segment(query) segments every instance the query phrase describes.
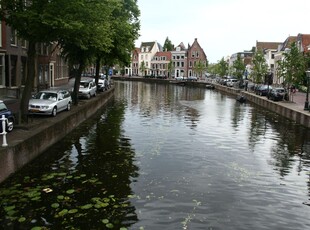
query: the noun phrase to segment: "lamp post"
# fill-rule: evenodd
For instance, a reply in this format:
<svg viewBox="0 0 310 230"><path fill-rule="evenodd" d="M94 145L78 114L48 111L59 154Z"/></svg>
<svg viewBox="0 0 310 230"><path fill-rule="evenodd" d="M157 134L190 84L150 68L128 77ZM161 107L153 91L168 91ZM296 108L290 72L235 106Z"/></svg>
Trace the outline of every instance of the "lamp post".
<svg viewBox="0 0 310 230"><path fill-rule="evenodd" d="M307 83L307 88L306 99L305 103L304 110L309 110L309 87L310 75L310 71L308 70L306 71Z"/></svg>

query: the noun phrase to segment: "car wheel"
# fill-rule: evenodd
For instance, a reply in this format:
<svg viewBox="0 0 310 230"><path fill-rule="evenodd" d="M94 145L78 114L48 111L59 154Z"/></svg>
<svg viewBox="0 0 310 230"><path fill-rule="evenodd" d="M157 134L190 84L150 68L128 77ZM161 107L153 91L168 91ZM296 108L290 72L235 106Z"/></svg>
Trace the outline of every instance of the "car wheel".
<svg viewBox="0 0 310 230"><path fill-rule="evenodd" d="M67 111L70 111L71 109L71 105L70 101L67 105Z"/></svg>
<svg viewBox="0 0 310 230"><path fill-rule="evenodd" d="M93 96L96 97L96 91Z"/></svg>
<svg viewBox="0 0 310 230"><path fill-rule="evenodd" d="M11 119L8 120L8 126L7 124L6 130L7 132L11 132L12 131L14 127L13 120Z"/></svg>
<svg viewBox="0 0 310 230"><path fill-rule="evenodd" d="M52 111L52 115L54 118L57 114L57 108L55 106Z"/></svg>
<svg viewBox="0 0 310 230"><path fill-rule="evenodd" d="M91 94L90 93L87 95L87 99L90 99L91 98Z"/></svg>

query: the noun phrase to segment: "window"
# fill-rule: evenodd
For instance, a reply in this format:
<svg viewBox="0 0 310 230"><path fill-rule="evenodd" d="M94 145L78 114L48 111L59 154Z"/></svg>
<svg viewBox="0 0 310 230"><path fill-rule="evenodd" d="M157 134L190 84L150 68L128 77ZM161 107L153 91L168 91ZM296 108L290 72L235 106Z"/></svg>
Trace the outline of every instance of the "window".
<svg viewBox="0 0 310 230"><path fill-rule="evenodd" d="M17 46L17 39L16 30L11 29L11 40L10 38L11 42L10 40L12 46Z"/></svg>
<svg viewBox="0 0 310 230"><path fill-rule="evenodd" d="M5 80L4 65L4 57L5 57L4 55L0 55L0 84L1 86L5 86Z"/></svg>
<svg viewBox="0 0 310 230"><path fill-rule="evenodd" d="M184 67L184 62L181 62L181 67Z"/></svg>
<svg viewBox="0 0 310 230"><path fill-rule="evenodd" d="M271 55L271 59L275 59L273 58L275 57L273 53Z"/></svg>
<svg viewBox="0 0 310 230"><path fill-rule="evenodd" d="M141 60L145 59L144 58L144 55L141 55Z"/></svg>
<svg viewBox="0 0 310 230"><path fill-rule="evenodd" d="M2 47L2 22L0 22L0 47ZM1 86L1 82L0 84ZM0 81L1 81L1 80L0 79Z"/></svg>
<svg viewBox="0 0 310 230"><path fill-rule="evenodd" d="M22 40L21 42L21 46L24 48L27 48L27 41L26 40Z"/></svg>
<svg viewBox="0 0 310 230"><path fill-rule="evenodd" d="M175 56L173 54L172 59L175 60Z"/></svg>
<svg viewBox="0 0 310 230"><path fill-rule="evenodd" d="M192 51L192 58L196 57L195 56L195 51Z"/></svg>
<svg viewBox="0 0 310 230"><path fill-rule="evenodd" d="M189 67L192 67L192 62L190 60L189 65Z"/></svg>
<svg viewBox="0 0 310 230"><path fill-rule="evenodd" d="M199 52L197 50L196 52L196 56L198 59L199 55Z"/></svg>
<svg viewBox="0 0 310 230"><path fill-rule="evenodd" d="M145 66L148 67L148 62L146 62Z"/></svg>

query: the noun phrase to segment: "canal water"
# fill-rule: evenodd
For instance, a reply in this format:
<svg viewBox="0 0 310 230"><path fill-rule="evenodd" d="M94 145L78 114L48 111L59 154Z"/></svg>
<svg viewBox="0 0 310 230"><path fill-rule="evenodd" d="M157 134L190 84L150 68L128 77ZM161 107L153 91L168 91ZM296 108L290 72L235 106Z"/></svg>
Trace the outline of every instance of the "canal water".
<svg viewBox="0 0 310 230"><path fill-rule="evenodd" d="M3 183L0 188L0 225L2 229L132 229L143 230L206 229L213 230L284 229L301 230L310 229L310 131L305 128L249 103L241 104L232 97L210 89L137 82L115 81L115 98L92 118L73 131L62 141L53 146L37 159Z"/></svg>

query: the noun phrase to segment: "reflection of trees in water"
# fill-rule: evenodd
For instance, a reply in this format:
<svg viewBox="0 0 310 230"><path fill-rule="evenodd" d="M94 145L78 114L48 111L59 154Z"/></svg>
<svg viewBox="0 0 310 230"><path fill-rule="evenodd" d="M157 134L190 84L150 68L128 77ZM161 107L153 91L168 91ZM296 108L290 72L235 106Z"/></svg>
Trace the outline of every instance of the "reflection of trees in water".
<svg viewBox="0 0 310 230"><path fill-rule="evenodd" d="M113 210L113 214L112 219L127 223L127 226L137 221L137 216L135 213L135 209L129 202L127 197L132 194L130 186L132 178L138 177L138 171L139 169L134 163L135 152L131 147L130 139L124 137L121 129L121 125L124 114L124 104L118 104L111 107L97 122L95 131L90 133L88 140L88 144L87 148L89 153L85 155L81 165L77 167L78 171L81 166L83 172L89 173L89 176L93 176L99 178L104 184L107 195L112 195L119 199L122 199L126 206L120 210L118 209Z"/></svg>
<svg viewBox="0 0 310 230"><path fill-rule="evenodd" d="M298 125L291 121L281 116L276 114L269 111L262 111L260 107L254 107L256 108L252 113L251 127L251 131L249 136L249 140L250 148L254 149L256 144L266 139L272 139L271 154L273 161L269 163L274 165L275 170L279 171L280 175L283 176L287 175L291 172L292 168L296 162L296 160L292 158L301 157L302 160L298 170L302 170L302 168L306 168L309 170L309 159L310 154L309 143L310 130L302 126ZM277 136L272 136L266 131L271 129L269 128L273 129Z"/></svg>
<svg viewBox="0 0 310 230"><path fill-rule="evenodd" d="M134 165L135 152L131 147L130 139L123 137L121 126L125 107L117 105L104 113L101 117L89 120L65 137L63 141L59 142L22 170L1 185L8 191L12 187L10 196L4 199L11 200L13 205L19 195L14 185L20 183L22 188L31 189L42 193L42 188L49 188L53 190L41 200L33 201L25 199L16 203L16 208L19 212L18 214L37 221L36 225L52 224L55 229L62 229L69 226L84 229L103 229L102 219L106 219L113 223L115 228L128 227L137 221L135 210L128 197L132 192L130 186L132 178L138 177L138 167ZM63 218L54 218L58 211L76 209L77 215L71 214L67 221L62 222ZM23 229L31 229L34 223L27 223L23 222ZM58 200L59 194L68 197L66 201ZM60 209L55 209L50 206L56 203L60 203ZM10 225L20 229L17 220ZM98 200L96 205L103 205L106 207L94 207L94 200ZM65 192L71 190L75 192L71 195ZM87 209L81 209L82 206L90 207ZM0 217L0 225L4 224Z"/></svg>

